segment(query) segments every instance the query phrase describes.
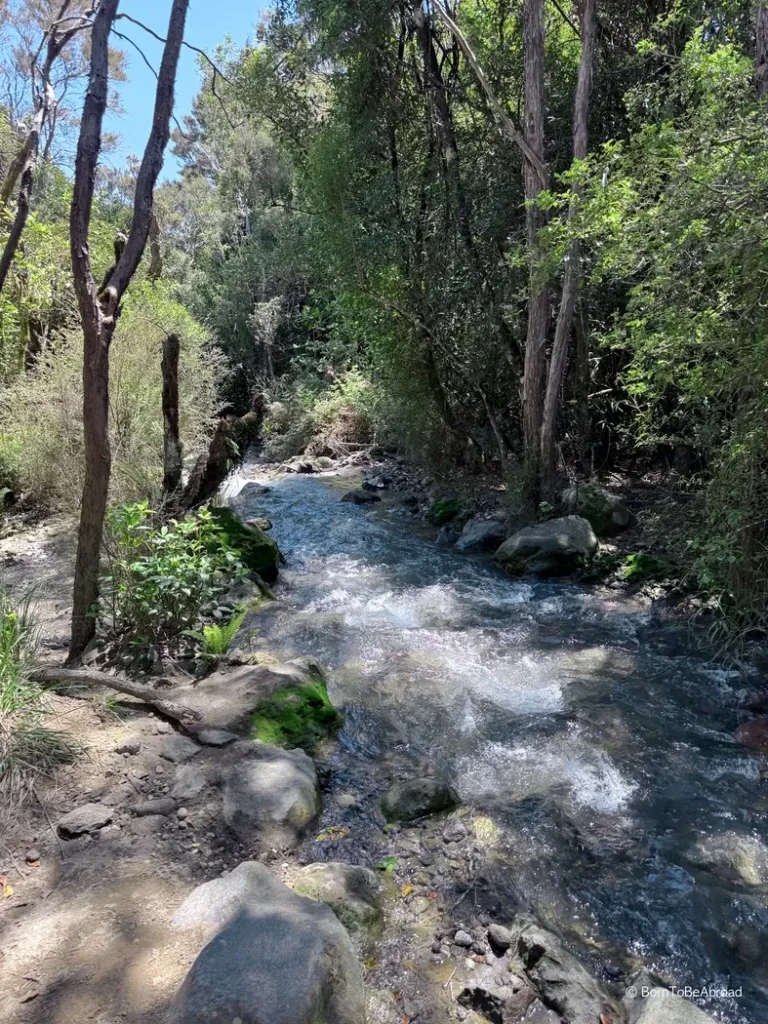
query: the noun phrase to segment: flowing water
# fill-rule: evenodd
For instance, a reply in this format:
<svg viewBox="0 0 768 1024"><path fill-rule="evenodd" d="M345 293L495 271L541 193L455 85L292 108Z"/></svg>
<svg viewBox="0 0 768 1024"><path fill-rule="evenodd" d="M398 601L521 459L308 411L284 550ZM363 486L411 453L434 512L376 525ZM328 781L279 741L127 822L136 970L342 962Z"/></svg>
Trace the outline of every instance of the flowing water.
<svg viewBox="0 0 768 1024"><path fill-rule="evenodd" d="M740 680L697 655L684 629L656 624L647 609L627 598L581 588L572 582L513 581L487 560L436 547L432 532L402 512L381 506L373 511L338 501L351 482L293 476L269 481L269 494L249 486L233 503L243 515L268 515L287 561L279 590L281 601L260 617L261 643L315 656L332 669L330 692L347 719L335 768L343 783L365 778L372 787L371 807L383 787L376 766L396 758L400 774L418 775L427 763L452 782L466 805L483 810L496 826L476 896L504 912L533 911L546 924L622 968L641 962L679 986L743 988L742 996L698 1001L727 1024L765 1024L768 1020L768 901L764 887L728 882L690 862L688 854L698 837L731 833L760 837L768 804L759 758L734 746Z"/></svg>

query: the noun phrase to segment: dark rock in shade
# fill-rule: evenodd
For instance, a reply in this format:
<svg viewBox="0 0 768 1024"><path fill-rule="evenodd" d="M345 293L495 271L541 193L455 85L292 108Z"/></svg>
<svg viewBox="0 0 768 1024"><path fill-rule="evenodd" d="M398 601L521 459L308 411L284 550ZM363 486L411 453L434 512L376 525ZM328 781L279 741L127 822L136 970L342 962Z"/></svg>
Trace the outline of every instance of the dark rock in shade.
<svg viewBox="0 0 768 1024"><path fill-rule="evenodd" d="M562 505L570 513L581 517L589 521L597 536L602 537L612 536L628 528L633 522L632 514L617 497L595 483L577 483L566 489L561 496Z"/></svg>
<svg viewBox="0 0 768 1024"><path fill-rule="evenodd" d="M227 730L211 728L202 730L196 734L198 740L203 746L219 747L223 747L235 742L238 738L237 734Z"/></svg>
<svg viewBox="0 0 768 1024"><path fill-rule="evenodd" d="M172 1003L169 1024L209 1024L213 1021L246 1024L364 1024L365 1002L362 974L348 934L327 905L297 895L272 876L264 865L247 861L225 878L204 884L192 893L173 920L178 928L202 927L219 931L198 956Z"/></svg>
<svg viewBox="0 0 768 1024"><path fill-rule="evenodd" d="M738 727L735 733L735 738L738 743L749 749L764 752L768 751L768 717L762 717L749 720Z"/></svg>
<svg viewBox="0 0 768 1024"><path fill-rule="evenodd" d="M189 760L201 752L201 747L192 740L187 737L176 735L164 741L159 753L161 757L175 764L179 764Z"/></svg>
<svg viewBox="0 0 768 1024"><path fill-rule="evenodd" d="M455 544L460 534L458 529L453 523L449 523L441 527L435 541L438 547L448 547Z"/></svg>
<svg viewBox="0 0 768 1024"><path fill-rule="evenodd" d="M277 579L280 565L283 560L280 550L276 542L262 530L255 526L246 525L232 509L224 506L211 506L209 510L214 520L225 536L230 546L238 551L245 566L250 570L256 573L268 584L273 584Z"/></svg>
<svg viewBox="0 0 768 1024"><path fill-rule="evenodd" d="M455 934L453 940L454 944L460 947L469 948L472 946L473 942L472 936L467 932L460 929Z"/></svg>
<svg viewBox="0 0 768 1024"><path fill-rule="evenodd" d="M587 563L598 550L598 541L588 521L576 516L568 516L524 528L505 541L496 552L496 559L506 571L512 574L535 573L542 575L557 575L571 572Z"/></svg>
<svg viewBox="0 0 768 1024"><path fill-rule="evenodd" d="M513 1021L523 1021L527 1024L530 1019L526 1012L535 999L535 992L524 982L510 973L509 980L494 977L498 972L482 968L479 976L468 979L458 997L459 1004L478 1013L492 1024L509 1024ZM558 1020L553 1014L552 1020Z"/></svg>
<svg viewBox="0 0 768 1024"><path fill-rule="evenodd" d="M466 552L481 552L495 550L507 537L507 528L503 522L496 520L486 520L472 519L466 523L457 542L457 549Z"/></svg>
<svg viewBox="0 0 768 1024"><path fill-rule="evenodd" d="M158 815L167 816L173 813L176 809L176 801L169 797L149 800L138 803L131 808L134 814L138 817L142 817L152 815Z"/></svg>
<svg viewBox="0 0 768 1024"><path fill-rule="evenodd" d="M317 776L312 760L302 750L284 750L255 742L246 748L245 755L223 773L223 787L224 791L223 814L225 820L242 841L252 843L262 850L290 848L295 845L305 830L319 815L322 805Z"/></svg>
<svg viewBox="0 0 768 1024"><path fill-rule="evenodd" d="M361 487L356 489L351 490L345 493L340 500L344 502L361 505L377 503L382 500L379 495L371 491L365 490Z"/></svg>
<svg viewBox="0 0 768 1024"><path fill-rule="evenodd" d="M578 958L567 950L557 937L542 928L530 918L522 917L516 921L512 931L516 939L516 948L527 977L546 1005L556 1010L570 1024L595 1024L603 1014L614 1020L618 1015L612 999L589 973Z"/></svg>
<svg viewBox="0 0 768 1024"><path fill-rule="evenodd" d="M454 808L459 804L459 797L450 785L431 778L422 778L396 783L387 791L381 801L381 809L388 821L407 821Z"/></svg>
<svg viewBox="0 0 768 1024"><path fill-rule="evenodd" d="M71 810L60 819L57 825L57 831L62 838L69 839L85 834L95 832L109 824L113 817L113 809L98 803L89 803Z"/></svg>

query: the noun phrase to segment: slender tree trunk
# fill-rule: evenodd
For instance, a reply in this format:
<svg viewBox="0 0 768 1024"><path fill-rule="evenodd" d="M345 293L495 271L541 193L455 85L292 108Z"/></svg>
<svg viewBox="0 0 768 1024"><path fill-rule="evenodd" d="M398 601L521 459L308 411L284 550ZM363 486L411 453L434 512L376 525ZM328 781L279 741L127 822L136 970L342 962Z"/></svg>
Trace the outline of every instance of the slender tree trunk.
<svg viewBox="0 0 768 1024"><path fill-rule="evenodd" d="M98 288L91 268L88 240L97 163L101 147L101 130L108 97L109 36L116 16L119 0L101 0L94 19L91 42L91 68L78 141L70 222L70 244L74 283L82 322L84 342L83 383L84 387L83 420L85 447L85 471L73 594L72 630L69 653L70 660L77 660L95 633L94 610L99 598L99 561L111 470L111 458L108 427L109 401L109 349L120 312L120 301L140 262L150 233L154 189L163 161L163 155L169 137L176 73L189 0L173 0L168 32L158 77L152 126L137 178L131 227L124 245L116 246L116 265L102 291Z"/></svg>
<svg viewBox="0 0 768 1024"><path fill-rule="evenodd" d="M160 238L160 229L158 221L153 211L151 216L149 237L150 253L150 265L148 271L148 278L152 283L157 282L161 278L163 271L163 262Z"/></svg>
<svg viewBox="0 0 768 1024"><path fill-rule="evenodd" d="M586 311L582 300L577 300L577 308L575 318L575 329L576 345L573 369L573 385L575 396L575 412L580 468L583 475L588 478L592 471L591 421L589 402L589 392L591 379L589 362L590 354L590 337Z"/></svg>
<svg viewBox="0 0 768 1024"><path fill-rule="evenodd" d="M180 341L177 335L171 334L163 340L162 371L163 386L162 393L162 406L164 429L164 467L163 490L166 497L175 493L180 486L182 473L182 455L179 431L179 391L178 378L180 347Z"/></svg>
<svg viewBox="0 0 768 1024"><path fill-rule="evenodd" d="M756 45L755 76L757 93L759 98L763 98L768 92L768 6L760 3L757 9L756 26Z"/></svg>
<svg viewBox="0 0 768 1024"><path fill-rule="evenodd" d="M579 243L575 239L571 244L567 257L560 305L551 355L542 417L541 440L541 474L542 496L548 500L552 499L556 485L556 432L558 411L581 276ZM573 149L573 161L584 161L588 151L588 118L596 23L596 0L581 0L580 20L582 49L574 108ZM572 219L578 195L577 188L573 186L568 218Z"/></svg>
<svg viewBox="0 0 768 1024"><path fill-rule="evenodd" d="M546 347L549 319L549 287L540 278L538 232L543 223L542 213L535 204L536 196L549 185L548 174L543 176L540 168L544 166L544 126L545 110L544 77L544 0L524 0L525 114L524 134L526 146L535 156L538 164L526 157L524 164L524 184L527 203L526 218L530 268L529 277L528 321L523 378L523 421L528 498L535 502L539 492L539 464L546 364Z"/></svg>

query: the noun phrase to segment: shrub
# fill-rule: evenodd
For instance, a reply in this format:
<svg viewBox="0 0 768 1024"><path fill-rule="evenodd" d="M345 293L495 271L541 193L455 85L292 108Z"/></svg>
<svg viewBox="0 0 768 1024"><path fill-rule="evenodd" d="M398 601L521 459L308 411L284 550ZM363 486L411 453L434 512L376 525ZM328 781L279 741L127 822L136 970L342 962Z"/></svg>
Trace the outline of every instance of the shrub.
<svg viewBox="0 0 768 1024"><path fill-rule="evenodd" d="M177 333L182 340L180 370L180 431L185 452L191 455L201 449L210 430L224 368L223 358L212 349L202 328L158 285L138 287L127 299L111 349L110 389L110 432L113 456L112 497L114 501L132 501L155 497L162 479L163 446L161 343L166 334ZM80 501L83 467L82 409L82 339L76 331L59 337L44 355L37 369L14 379L5 390L0 425L0 478L53 506L72 511Z"/></svg>
<svg viewBox="0 0 768 1024"><path fill-rule="evenodd" d="M157 648L195 626L206 613L214 611L216 599L236 580L243 579L247 573L239 551L232 547L208 509L202 509L182 520L156 525L147 501L113 508L108 517L109 539L107 545L109 569L103 584L101 613L115 635L130 638L133 645Z"/></svg>
<svg viewBox="0 0 768 1024"><path fill-rule="evenodd" d="M3 795L0 805L7 811L30 790L38 776L48 774L58 764L71 760L75 749L62 734L44 727L45 706L43 690L30 680L30 674L36 641L36 629L30 611L30 600L24 600L18 608L7 591L0 589L0 791Z"/></svg>

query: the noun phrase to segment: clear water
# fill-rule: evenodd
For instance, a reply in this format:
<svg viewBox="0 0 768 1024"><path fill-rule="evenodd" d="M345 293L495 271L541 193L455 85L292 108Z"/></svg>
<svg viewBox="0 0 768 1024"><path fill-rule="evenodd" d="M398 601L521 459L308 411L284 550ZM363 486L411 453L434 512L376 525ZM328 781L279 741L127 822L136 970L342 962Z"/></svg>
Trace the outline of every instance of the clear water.
<svg viewBox="0 0 768 1024"><path fill-rule="evenodd" d="M690 865L685 855L698 836L733 831L764 838L768 802L761 760L733 745L740 686L738 678L698 657L685 630L653 624L648 611L623 596L611 597L565 582L518 582L505 577L489 560L439 548L426 528L396 510L361 508L338 500L351 483L293 476L273 481L267 495L244 492L232 502L243 515L267 515L288 562L279 587L280 602L259 618L265 645L316 656L332 669L331 694L347 715L338 768L344 781L365 777L376 791L376 764L397 755L402 771L418 774L426 761L453 782L464 802L493 818L501 837L483 863L479 899L508 915L524 909L580 944L595 961L628 970L641 962L681 986L743 988L742 998L699 1002L727 1024L768 1023L768 898L765 891L727 882Z"/></svg>

